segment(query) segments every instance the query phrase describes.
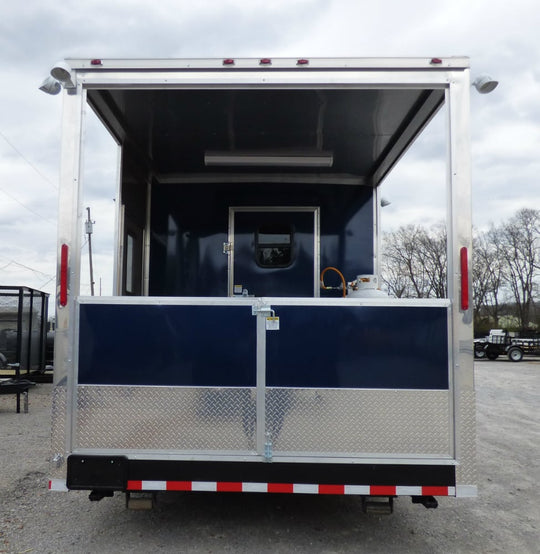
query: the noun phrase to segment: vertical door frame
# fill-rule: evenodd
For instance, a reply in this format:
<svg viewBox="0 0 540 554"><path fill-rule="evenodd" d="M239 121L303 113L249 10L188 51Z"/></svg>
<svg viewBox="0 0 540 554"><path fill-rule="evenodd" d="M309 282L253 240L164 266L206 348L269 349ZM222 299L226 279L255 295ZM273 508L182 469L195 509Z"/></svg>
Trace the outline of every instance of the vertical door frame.
<svg viewBox="0 0 540 554"><path fill-rule="evenodd" d="M228 243L228 296L234 297L234 283L235 219L235 214L239 212L249 213L254 212L270 213L273 212L313 212L313 297L318 298L320 294L320 207L314 206L231 206L229 209L229 220Z"/></svg>

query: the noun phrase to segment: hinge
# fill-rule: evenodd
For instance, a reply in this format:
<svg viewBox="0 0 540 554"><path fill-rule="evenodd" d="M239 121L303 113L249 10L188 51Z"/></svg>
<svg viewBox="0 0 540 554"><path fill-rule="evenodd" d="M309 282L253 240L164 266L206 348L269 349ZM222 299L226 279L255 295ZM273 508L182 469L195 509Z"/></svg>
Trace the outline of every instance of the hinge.
<svg viewBox="0 0 540 554"><path fill-rule="evenodd" d="M223 253L226 254L232 252L232 243L228 242L224 242L223 245Z"/></svg>
<svg viewBox="0 0 540 554"><path fill-rule="evenodd" d="M273 449L272 439L270 431L265 433L264 455L264 461L266 462L270 462L272 461Z"/></svg>

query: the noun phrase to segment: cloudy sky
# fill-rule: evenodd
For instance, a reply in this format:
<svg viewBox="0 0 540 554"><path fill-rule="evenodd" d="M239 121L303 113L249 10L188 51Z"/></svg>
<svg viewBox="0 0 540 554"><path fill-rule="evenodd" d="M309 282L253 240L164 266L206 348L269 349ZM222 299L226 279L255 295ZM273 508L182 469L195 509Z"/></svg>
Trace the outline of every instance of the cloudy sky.
<svg viewBox="0 0 540 554"><path fill-rule="evenodd" d="M205 57L337 57L420 56L425 57L470 56L472 74L489 73L501 83L491 95L471 94L471 125L473 168L473 223L480 228L503 221L521 207L540 208L540 8L537 0L515 0L511 3L482 0L382 0L369 2L362 0L158 0L94 0L78 1L26 0L22 2L0 2L0 58L2 68L0 94L0 285L26 285L54 294L56 263L56 226L62 95L48 96L37 89L55 62L66 57L98 58ZM426 178L430 142L437 142L442 132L442 121L435 120L429 135L413 148L383 192L392 203L383 216L396 223L436 221L444 212L444 199ZM111 246L104 237L108 237L113 213L115 152L110 141L89 113L85 177L90 190L106 191L100 201L91 192L86 201L96 222L93 243L96 284L102 280L104 293L109 293ZM398 190L403 182L416 183L417 196L407 203ZM433 203L432 218L418 220L421 203ZM88 278L83 273L83 292L88 292Z"/></svg>

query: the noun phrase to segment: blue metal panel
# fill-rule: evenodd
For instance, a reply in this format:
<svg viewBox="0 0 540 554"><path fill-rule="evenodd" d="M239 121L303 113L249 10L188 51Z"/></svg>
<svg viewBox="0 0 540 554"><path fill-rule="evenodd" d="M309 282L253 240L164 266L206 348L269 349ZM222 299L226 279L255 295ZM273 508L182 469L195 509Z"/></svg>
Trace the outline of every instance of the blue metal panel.
<svg viewBox="0 0 540 554"><path fill-rule="evenodd" d="M443 307L293 306L273 306L280 319L280 331L267 332L267 386L274 387L441 389L448 389L447 309Z"/></svg>
<svg viewBox="0 0 540 554"><path fill-rule="evenodd" d="M251 308L246 306L124 305L82 304L80 308L79 384L90 384L254 387L256 378L256 319L251 314Z"/></svg>
<svg viewBox="0 0 540 554"><path fill-rule="evenodd" d="M195 186L157 185L152 188L151 217L150 277L149 292L150 296L227 296L227 256L223 254L223 244L228 238L228 212L230 206L320 206L320 238L321 268L332 266L339 268L349 281L359 274L373 273L373 189L363 186L311 184L248 184L228 185L208 183ZM322 291L321 296L334 296L333 292ZM329 284L335 284L329 274Z"/></svg>

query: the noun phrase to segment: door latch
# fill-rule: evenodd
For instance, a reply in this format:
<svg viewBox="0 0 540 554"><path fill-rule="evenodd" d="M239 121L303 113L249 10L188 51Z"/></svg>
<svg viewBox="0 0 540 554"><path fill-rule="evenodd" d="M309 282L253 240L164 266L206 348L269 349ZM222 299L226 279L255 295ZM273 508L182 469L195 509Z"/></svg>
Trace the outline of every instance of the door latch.
<svg viewBox="0 0 540 554"><path fill-rule="evenodd" d="M267 317L275 317L275 312L271 307L267 305L260 304L258 305L253 305L252 308L252 315L254 316L261 315Z"/></svg>

